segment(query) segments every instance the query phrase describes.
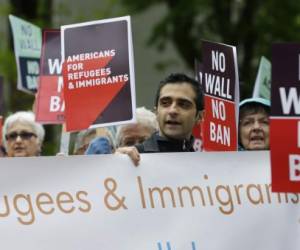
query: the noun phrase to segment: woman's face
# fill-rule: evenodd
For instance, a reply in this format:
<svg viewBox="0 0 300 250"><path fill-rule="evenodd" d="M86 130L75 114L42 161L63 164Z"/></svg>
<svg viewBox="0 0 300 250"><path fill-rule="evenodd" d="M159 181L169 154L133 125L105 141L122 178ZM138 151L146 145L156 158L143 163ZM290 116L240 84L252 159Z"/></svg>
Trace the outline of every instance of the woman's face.
<svg viewBox="0 0 300 250"><path fill-rule="evenodd" d="M240 141L243 147L247 150L268 150L270 145L269 144L269 115L265 112L261 111L261 112L245 114L241 120L240 121L239 129L240 137Z"/></svg>
<svg viewBox="0 0 300 250"><path fill-rule="evenodd" d="M20 122L18 121L14 123L8 128L6 135L5 134L7 144L6 148L8 157L16 157L35 156L39 155L41 150L41 144L32 126L29 124L25 122Z"/></svg>

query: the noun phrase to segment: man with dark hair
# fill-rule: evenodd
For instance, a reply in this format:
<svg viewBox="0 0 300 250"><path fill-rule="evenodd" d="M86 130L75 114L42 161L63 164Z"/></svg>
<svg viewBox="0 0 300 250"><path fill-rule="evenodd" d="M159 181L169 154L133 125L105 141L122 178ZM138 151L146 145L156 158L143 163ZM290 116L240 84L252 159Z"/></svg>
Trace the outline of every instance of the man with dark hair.
<svg viewBox="0 0 300 250"><path fill-rule="evenodd" d="M184 74L176 74L172 74L160 83L155 100L155 111L159 127L159 131L155 133L147 140L133 147L124 147L117 150L118 152L128 154L137 166L141 158L139 153L172 152L194 152L192 130L195 124L201 121L203 117L204 106L203 97L203 92L201 86L198 82Z"/></svg>
<svg viewBox="0 0 300 250"><path fill-rule="evenodd" d="M155 102L155 107L159 106L158 105L161 89L167 84L180 84L187 83L191 85L195 92L196 96L195 102L196 104L197 110L201 111L204 110L204 106L203 91L201 85L195 80L181 73L174 73L176 74L171 74L163 80L160 83L156 93Z"/></svg>

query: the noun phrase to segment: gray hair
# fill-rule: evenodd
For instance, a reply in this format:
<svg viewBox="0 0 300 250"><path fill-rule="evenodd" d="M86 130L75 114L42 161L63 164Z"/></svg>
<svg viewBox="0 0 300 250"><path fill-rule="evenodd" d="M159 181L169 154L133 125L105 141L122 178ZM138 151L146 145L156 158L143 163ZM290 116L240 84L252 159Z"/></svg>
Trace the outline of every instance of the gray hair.
<svg viewBox="0 0 300 250"><path fill-rule="evenodd" d="M139 124L140 124L153 130L154 131L158 130L158 124L156 119L156 115L151 111L147 109L144 107L138 107L136 110L136 123ZM128 124L124 124L117 127L116 136L116 145L119 146L121 142L123 135L122 129L129 125Z"/></svg>
<svg viewBox="0 0 300 250"><path fill-rule="evenodd" d="M7 147L6 135L8 130L14 123L19 122L26 123L30 125L33 129L37 136L37 137L41 144L42 144L43 141L45 136L45 131L42 125L36 122L34 113L30 111L20 111L8 116L5 120L2 131L2 136L4 147Z"/></svg>

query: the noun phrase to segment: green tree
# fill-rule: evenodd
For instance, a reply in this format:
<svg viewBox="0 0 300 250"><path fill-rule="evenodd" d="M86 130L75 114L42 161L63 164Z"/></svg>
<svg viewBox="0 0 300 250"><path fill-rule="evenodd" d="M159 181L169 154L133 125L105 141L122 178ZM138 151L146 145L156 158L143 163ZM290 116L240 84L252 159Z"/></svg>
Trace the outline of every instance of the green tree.
<svg viewBox="0 0 300 250"><path fill-rule="evenodd" d="M300 37L300 1L288 0L267 0L263 1L255 0L192 0L188 1L184 0L120 0L130 11L141 12L156 4L163 4L167 9L166 15L160 20L157 23L149 37L149 44L163 50L167 42L172 42L186 64L189 68L194 69L194 57L201 59L201 39L209 40L233 45L237 46L238 56L240 71L240 80L243 84L241 87L241 96L244 97L251 95L260 56L264 55L270 58L271 54L271 44L275 42L284 41L299 41Z"/></svg>

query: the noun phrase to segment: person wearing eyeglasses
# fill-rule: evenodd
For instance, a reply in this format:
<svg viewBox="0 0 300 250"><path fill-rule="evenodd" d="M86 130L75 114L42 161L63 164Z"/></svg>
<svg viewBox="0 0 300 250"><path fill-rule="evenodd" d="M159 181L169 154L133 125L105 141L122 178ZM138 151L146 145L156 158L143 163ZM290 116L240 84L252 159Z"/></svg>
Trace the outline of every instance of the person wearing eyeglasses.
<svg viewBox="0 0 300 250"><path fill-rule="evenodd" d="M36 122L34 113L27 111L21 111L15 113L11 115L6 118L3 127L3 143L6 151L7 157L20 157L39 156L41 153L41 149L45 134L45 131L42 125Z"/></svg>
<svg viewBox="0 0 300 250"><path fill-rule="evenodd" d="M239 106L240 111L239 128L239 150L269 150L270 145L269 138L269 127L270 105L270 101L262 98L250 98L242 101Z"/></svg>

